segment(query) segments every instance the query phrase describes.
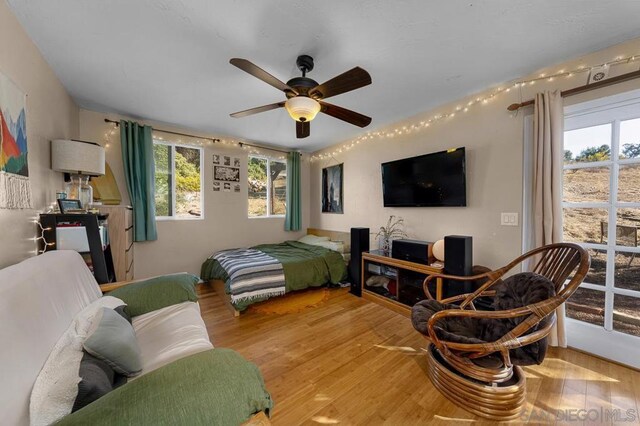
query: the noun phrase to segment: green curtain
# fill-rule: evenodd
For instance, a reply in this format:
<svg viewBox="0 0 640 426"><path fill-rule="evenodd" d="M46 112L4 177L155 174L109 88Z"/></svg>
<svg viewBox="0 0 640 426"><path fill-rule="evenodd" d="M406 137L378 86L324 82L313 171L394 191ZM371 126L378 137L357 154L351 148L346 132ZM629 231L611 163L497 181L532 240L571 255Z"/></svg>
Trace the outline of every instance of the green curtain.
<svg viewBox="0 0 640 426"><path fill-rule="evenodd" d="M301 160L301 156L299 152L289 152L287 159L287 185L286 204L285 227L285 231L297 231L301 229L301 222L302 218L301 207L301 168L300 164Z"/></svg>
<svg viewBox="0 0 640 426"><path fill-rule="evenodd" d="M121 146L124 170L128 190L133 211L134 223L134 242L157 240L157 235L155 213L155 167L154 163L152 129L150 126L142 126L135 122L120 120L120 126Z"/></svg>

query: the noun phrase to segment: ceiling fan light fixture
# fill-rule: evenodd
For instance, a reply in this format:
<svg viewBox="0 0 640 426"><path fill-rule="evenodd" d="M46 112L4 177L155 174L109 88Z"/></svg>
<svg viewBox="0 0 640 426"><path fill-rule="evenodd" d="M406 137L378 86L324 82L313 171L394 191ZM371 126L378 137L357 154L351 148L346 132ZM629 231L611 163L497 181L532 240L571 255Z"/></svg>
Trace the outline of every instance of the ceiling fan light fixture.
<svg viewBox="0 0 640 426"><path fill-rule="evenodd" d="M297 96L288 99L285 104L285 108L289 114L294 120L302 122L308 122L313 120L321 108L320 104L314 99L304 96Z"/></svg>

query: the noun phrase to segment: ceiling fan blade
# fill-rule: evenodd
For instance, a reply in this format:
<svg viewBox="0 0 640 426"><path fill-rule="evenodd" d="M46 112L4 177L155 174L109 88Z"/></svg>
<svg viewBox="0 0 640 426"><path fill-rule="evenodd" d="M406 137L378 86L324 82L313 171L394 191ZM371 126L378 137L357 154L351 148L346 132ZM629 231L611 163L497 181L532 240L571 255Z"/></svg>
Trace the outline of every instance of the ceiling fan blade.
<svg viewBox="0 0 640 426"><path fill-rule="evenodd" d="M253 76L278 89L285 92L289 91L297 95L298 92L286 84L267 72L246 59L238 58L232 58L230 61L231 64Z"/></svg>
<svg viewBox="0 0 640 426"><path fill-rule="evenodd" d="M321 105L321 112L354 125L361 127L366 127L371 123L372 119L369 117L353 111L331 104L325 102L319 101Z"/></svg>
<svg viewBox="0 0 640 426"><path fill-rule="evenodd" d="M371 77L367 71L359 67L356 67L329 80L324 83L317 86L309 91L310 96L316 99L325 99L334 96L360 88L372 83Z"/></svg>
<svg viewBox="0 0 640 426"><path fill-rule="evenodd" d="M297 138L305 138L309 136L310 134L310 122L304 122L296 121L296 134Z"/></svg>
<svg viewBox="0 0 640 426"><path fill-rule="evenodd" d="M285 106L285 102L279 102L275 103L266 105L245 110L237 112L230 114L231 117L237 118L244 117L255 114L275 109Z"/></svg>

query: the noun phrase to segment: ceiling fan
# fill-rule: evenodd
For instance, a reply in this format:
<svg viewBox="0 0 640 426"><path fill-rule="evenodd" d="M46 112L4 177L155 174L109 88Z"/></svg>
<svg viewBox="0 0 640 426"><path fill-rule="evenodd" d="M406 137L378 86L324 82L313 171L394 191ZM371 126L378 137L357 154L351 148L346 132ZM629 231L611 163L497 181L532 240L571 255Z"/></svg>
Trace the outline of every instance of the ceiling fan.
<svg viewBox="0 0 640 426"><path fill-rule="evenodd" d="M314 67L313 58L307 55L302 55L297 58L296 64L302 73L302 77L295 77L289 80L286 84L246 59L234 58L230 59L231 64L278 89L285 93L287 100L233 113L230 117L239 118L283 107L296 122L296 138L307 138L310 134L310 122L314 119L318 112L321 112L359 127L365 127L370 124L371 118L353 111L325 102L324 99L357 89L371 84L372 80L368 72L360 67L356 67L321 84L306 76Z"/></svg>

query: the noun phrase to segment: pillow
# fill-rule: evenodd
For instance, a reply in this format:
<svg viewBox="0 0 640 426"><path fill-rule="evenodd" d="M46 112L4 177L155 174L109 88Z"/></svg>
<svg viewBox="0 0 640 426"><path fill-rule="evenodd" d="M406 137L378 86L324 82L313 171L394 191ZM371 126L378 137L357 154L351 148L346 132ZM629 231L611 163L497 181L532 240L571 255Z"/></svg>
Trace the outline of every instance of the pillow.
<svg viewBox="0 0 640 426"><path fill-rule="evenodd" d="M131 316L127 313L126 308L127 305L122 305L115 308L114 307L114 311L124 318L126 320L131 324L132 324L132 320Z"/></svg>
<svg viewBox="0 0 640 426"><path fill-rule="evenodd" d="M337 252L341 254L345 253L344 252L344 243L341 241L321 241L314 244L312 245L314 245L326 248Z"/></svg>
<svg viewBox="0 0 640 426"><path fill-rule="evenodd" d="M298 242L313 245L318 242L323 241L328 241L331 239L328 237L320 237L315 235L309 234L298 239Z"/></svg>
<svg viewBox="0 0 640 426"><path fill-rule="evenodd" d="M142 370L142 363L139 348L133 328L126 320L112 309L103 308L95 318L92 327L92 331L89 336L85 341L83 347L88 353L105 362L114 369L114 371L129 377L139 374Z"/></svg>
<svg viewBox="0 0 640 426"><path fill-rule="evenodd" d="M71 413L78 391L79 373L81 362L83 357L82 344L90 329L95 315L104 307L112 309L122 305L122 300L107 295L90 304L77 314L68 328L55 345L36 379L30 398L30 421L32 425L49 425L58 421L63 417Z"/></svg>
<svg viewBox="0 0 640 426"><path fill-rule="evenodd" d="M549 279L541 275L531 272L525 272L516 274L505 279L500 284L495 286L496 291L496 295L494 299L494 308L497 310L506 310L525 306L537 303L548 299L555 296L555 286ZM523 321L525 317L520 317L513 319L515 323L519 323Z"/></svg>
<svg viewBox="0 0 640 426"><path fill-rule="evenodd" d="M200 279L192 274L182 273L177 274L165 275L140 281L127 285L108 293L108 295L116 297L124 301L127 305L125 311L132 317L144 314L158 309L188 301L196 302L198 299L195 288L195 285Z"/></svg>
<svg viewBox="0 0 640 426"><path fill-rule="evenodd" d="M113 369L105 362L93 356L85 351L80 366L79 373L81 380L78 384L78 392L72 410L74 412L105 395L122 384L126 383L126 377L115 373Z"/></svg>

